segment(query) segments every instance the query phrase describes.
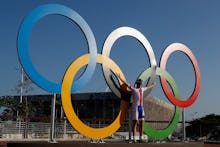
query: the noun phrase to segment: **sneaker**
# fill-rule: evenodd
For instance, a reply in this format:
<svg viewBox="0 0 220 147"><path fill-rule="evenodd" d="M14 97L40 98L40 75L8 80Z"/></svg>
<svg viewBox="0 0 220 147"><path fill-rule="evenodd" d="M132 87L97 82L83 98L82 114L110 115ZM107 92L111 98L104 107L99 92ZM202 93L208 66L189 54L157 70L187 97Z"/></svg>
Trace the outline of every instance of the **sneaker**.
<svg viewBox="0 0 220 147"><path fill-rule="evenodd" d="M133 142L134 143L138 142L134 139Z"/></svg>
<svg viewBox="0 0 220 147"><path fill-rule="evenodd" d="M140 143L147 143L147 140L145 139L140 139Z"/></svg>
<svg viewBox="0 0 220 147"><path fill-rule="evenodd" d="M97 142L100 143L104 143L106 142L102 139L101 139Z"/></svg>

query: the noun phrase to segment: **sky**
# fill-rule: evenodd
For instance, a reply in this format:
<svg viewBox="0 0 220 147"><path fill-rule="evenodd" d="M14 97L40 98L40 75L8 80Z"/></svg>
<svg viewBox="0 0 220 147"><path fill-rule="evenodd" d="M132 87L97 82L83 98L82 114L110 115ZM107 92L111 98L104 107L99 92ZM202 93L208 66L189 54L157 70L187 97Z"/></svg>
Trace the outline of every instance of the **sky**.
<svg viewBox="0 0 220 147"><path fill-rule="evenodd" d="M151 44L156 58L157 64L159 66L161 56L166 47L171 44L177 42L184 44L190 48L198 62L201 74L201 87L199 97L192 106L186 109L186 119L191 119L213 113L220 115L220 110L219 106L220 102L218 90L220 81L217 75L220 75L219 59L220 51L220 1L216 0L187 0L183 1L171 0L141 0L137 1L133 0L116 0L106 1L96 0L90 1L80 0L64 1L58 0L50 1L44 0L35 1L23 0L17 1L7 0L2 0L0 6L0 49L1 51L0 56L1 60L0 65L1 70L0 75L0 96L9 95L18 95L15 89L19 83L21 76L20 65L17 53L17 35L21 24L25 17L34 9L42 5L51 3L62 4L72 9L82 16L91 29L95 37L96 43L98 48L97 52L101 53L105 40L110 33L119 27L126 26L134 28L143 34ZM34 26L31 31L28 47L32 62L39 73L49 80L56 83L61 83L64 75L68 67L75 59L84 54L88 53L88 48L86 39L78 26L67 18L60 15L49 15L39 20ZM120 38L116 41L111 49L110 58L120 67L124 74L128 83L134 84L135 80L141 72L150 67L149 59L144 47L134 38L127 36ZM186 55L181 52L175 52L169 57L166 68L167 72L174 78L178 86L181 95L181 99L188 99L192 93L195 85L195 75L193 67L189 59ZM97 64L97 67L91 79L86 86L76 92L102 92L109 89L102 74L101 65ZM150 94L163 100L168 102L166 97L163 93L158 76L156 79L156 85ZM34 85L34 90L28 94L46 94L49 93ZM77 76L81 75L85 68L81 68Z"/></svg>

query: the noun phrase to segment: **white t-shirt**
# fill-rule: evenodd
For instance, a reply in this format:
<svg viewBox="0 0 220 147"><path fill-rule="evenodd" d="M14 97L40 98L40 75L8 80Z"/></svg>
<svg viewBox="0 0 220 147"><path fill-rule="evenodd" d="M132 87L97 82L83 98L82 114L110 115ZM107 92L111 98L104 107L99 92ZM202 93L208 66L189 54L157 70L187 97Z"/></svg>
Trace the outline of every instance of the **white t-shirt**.
<svg viewBox="0 0 220 147"><path fill-rule="evenodd" d="M137 88L132 87L134 86L129 85L130 90L131 89L133 96L132 110L136 109L134 110L136 110L139 105L143 106L143 94L146 89L147 91L147 87Z"/></svg>

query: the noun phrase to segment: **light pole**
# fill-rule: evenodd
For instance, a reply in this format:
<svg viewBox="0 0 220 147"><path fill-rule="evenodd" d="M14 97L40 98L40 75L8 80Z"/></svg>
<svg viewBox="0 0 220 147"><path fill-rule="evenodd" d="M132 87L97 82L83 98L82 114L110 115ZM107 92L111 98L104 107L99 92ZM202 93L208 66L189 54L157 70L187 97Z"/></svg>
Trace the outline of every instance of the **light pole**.
<svg viewBox="0 0 220 147"><path fill-rule="evenodd" d="M20 103L22 103L23 97L23 88L24 76L24 72L22 66L21 68L21 74L20 87L19 85L20 89ZM19 112L19 111L17 111L17 118L18 120Z"/></svg>
<svg viewBox="0 0 220 147"><path fill-rule="evenodd" d="M21 80L20 93L20 103L22 103L23 92L23 88L24 76L24 72L22 67L21 69Z"/></svg>
<svg viewBox="0 0 220 147"><path fill-rule="evenodd" d="M20 91L20 105L22 103L23 97L23 88L24 76L24 72L22 67L20 68L21 72L21 74L20 87L19 85ZM21 130L21 118L19 118L19 112L17 109L17 118L19 130L19 134Z"/></svg>

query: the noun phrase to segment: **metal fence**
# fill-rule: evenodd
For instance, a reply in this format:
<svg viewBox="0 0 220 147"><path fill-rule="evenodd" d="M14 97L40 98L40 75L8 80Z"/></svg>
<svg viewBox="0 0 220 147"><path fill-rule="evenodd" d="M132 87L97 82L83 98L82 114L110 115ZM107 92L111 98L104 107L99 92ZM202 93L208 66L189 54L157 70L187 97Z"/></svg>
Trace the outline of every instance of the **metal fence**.
<svg viewBox="0 0 220 147"><path fill-rule="evenodd" d="M25 139L23 138L30 139L46 139L51 140L51 123L41 122L28 122L26 125L24 121L0 121L0 139ZM82 135L77 132L69 123L66 119L63 121L58 121L55 123L54 138L55 139L61 139L70 140L81 139L79 140L85 139L89 139ZM123 140L129 137L129 126L128 121L126 121L121 125L120 129L111 136L110 136L106 139L121 139ZM160 128L162 124L164 126L163 127L168 125L170 123L168 122L148 122L151 127L154 128ZM87 124L91 127L96 128L100 128L105 127L110 124L106 124L103 122L101 122L97 124ZM181 127L180 127L175 130L179 133L177 134L183 134L179 132L182 130L181 129ZM180 122L179 125L181 125Z"/></svg>
<svg viewBox="0 0 220 147"><path fill-rule="evenodd" d="M28 121L27 128L25 122L17 121L0 121L0 138L5 139L25 139L23 138L32 139L50 139L51 123L39 122L29 122ZM55 125L55 133L54 135L55 139L89 139L81 135L75 130L73 128L68 122L69 121L65 121L61 122L56 122ZM117 138L125 138L125 136L123 137L118 132L123 132L128 129L125 128L129 125L127 123L123 123L122 127L120 128L117 133L113 135ZM107 126L107 124L89 124L89 126L96 128L101 128ZM112 136L109 138L113 138Z"/></svg>

